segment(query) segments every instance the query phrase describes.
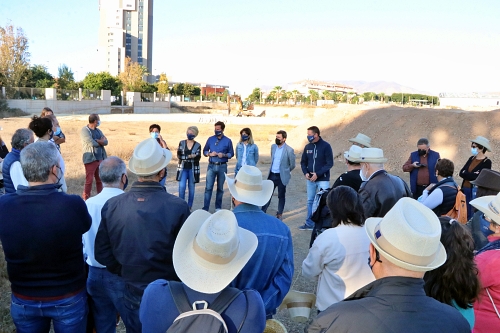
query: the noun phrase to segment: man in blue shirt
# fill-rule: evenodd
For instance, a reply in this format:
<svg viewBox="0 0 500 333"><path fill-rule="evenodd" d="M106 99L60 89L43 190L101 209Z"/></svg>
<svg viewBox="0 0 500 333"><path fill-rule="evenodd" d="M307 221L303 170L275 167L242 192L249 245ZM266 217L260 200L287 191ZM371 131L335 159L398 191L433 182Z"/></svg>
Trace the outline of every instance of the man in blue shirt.
<svg viewBox="0 0 500 333"><path fill-rule="evenodd" d="M209 137L203 149L204 156L209 157L209 163L206 176L206 185L205 189L203 210L209 211L209 209L213 188L216 179L217 177L217 189L215 205L215 210L217 211L221 209L224 190L223 187L225 180L225 175L227 172L227 161L234 156L234 152L231 139L230 139L223 134L226 125L221 121L215 123L214 136Z"/></svg>

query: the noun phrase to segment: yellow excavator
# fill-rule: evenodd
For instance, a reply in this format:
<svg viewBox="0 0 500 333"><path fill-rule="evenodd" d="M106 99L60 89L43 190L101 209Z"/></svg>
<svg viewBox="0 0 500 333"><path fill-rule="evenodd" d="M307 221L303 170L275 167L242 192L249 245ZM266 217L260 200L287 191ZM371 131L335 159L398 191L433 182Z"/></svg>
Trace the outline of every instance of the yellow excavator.
<svg viewBox="0 0 500 333"><path fill-rule="evenodd" d="M242 101L241 96L234 94L232 95L228 95L227 100L228 110L228 114L232 113L231 112L231 100L235 100L238 104L239 105L237 117L247 116L248 117L252 116L256 116L253 112L254 108L254 104L252 102L248 101Z"/></svg>

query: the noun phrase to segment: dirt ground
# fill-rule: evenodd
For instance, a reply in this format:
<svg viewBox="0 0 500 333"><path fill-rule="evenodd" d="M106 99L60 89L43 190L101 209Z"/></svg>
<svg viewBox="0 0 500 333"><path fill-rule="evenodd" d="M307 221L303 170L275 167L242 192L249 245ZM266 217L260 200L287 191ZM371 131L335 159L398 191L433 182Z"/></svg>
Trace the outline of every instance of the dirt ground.
<svg viewBox="0 0 500 333"><path fill-rule="evenodd" d="M315 292L316 282L303 279L300 274L301 264L308 252L310 232L296 229L304 222L306 215L306 201L305 180L300 169L301 152L306 142L306 128L315 124L320 128L322 137L330 143L334 151L335 164L331 172L331 184L345 169L342 153L350 147L348 140L361 132L371 137L373 146L382 148L388 160L386 166L387 170L408 180L408 174L403 174L401 167L415 149L417 140L421 137L428 137L431 143L431 148L441 153L441 157L448 158L455 162L455 175L470 156L470 139L480 135L490 139L493 152L486 155L492 159L493 169L497 169L500 161L496 152L500 146L500 109L488 112L387 107L374 107L352 106L326 110L322 109L316 111L314 118L305 120L298 126L284 125L279 119L270 120L268 125L247 125L253 130L255 139L260 151L259 168L266 176L270 166L270 149L276 130L283 129L288 131L288 144L294 148L297 156L296 168L292 173L292 178L287 188L286 203L282 221L289 226L293 237L295 271L292 288L300 291ZM109 140L108 155L116 155L128 162L134 146L148 136L147 129L151 123L149 116L147 122L137 118L120 121L107 115L103 115L101 128ZM79 116L59 117L60 125L67 137L67 143L62 145L62 152L67 168L67 182L70 193L81 194L84 180L84 170L81 164L81 148L78 131L86 124L85 117ZM184 138L186 128L190 125L197 125L201 131L197 139L203 144L209 135L213 135L213 125L204 123L175 123L169 122L167 115L158 116L158 122L162 127L162 133L169 146L175 150L179 141ZM9 313L9 288L3 258L0 258L0 332L14 332ZM29 119L22 118L0 120L0 125L4 130L0 133L10 149L10 138L15 129L28 126ZM196 184L196 193L193 209L202 208L207 160L202 158L202 172L200 184ZM302 332L305 324L294 323L289 318L287 310L281 310L275 318L281 320L290 332ZM172 160L168 167L167 189L169 193L178 195L178 184L175 180L176 161ZM229 122L224 133L236 143L240 129L246 126L232 124ZM274 194L268 213L274 216L277 206L277 193ZM226 185L222 208L230 209L230 198ZM228 170L232 176L235 163L234 159L229 163ZM212 212L215 198L215 193L212 197ZM129 174L130 181L134 181L134 176ZM119 331L124 332L123 326Z"/></svg>

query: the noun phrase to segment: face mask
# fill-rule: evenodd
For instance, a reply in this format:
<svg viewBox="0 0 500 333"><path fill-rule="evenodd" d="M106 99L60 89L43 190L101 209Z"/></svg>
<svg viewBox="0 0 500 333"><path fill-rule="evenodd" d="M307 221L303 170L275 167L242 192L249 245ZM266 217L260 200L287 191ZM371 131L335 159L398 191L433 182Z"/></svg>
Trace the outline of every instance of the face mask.
<svg viewBox="0 0 500 333"><path fill-rule="evenodd" d="M281 140L280 140L276 138L275 141L276 145L279 145L277 146L281 145Z"/></svg>
<svg viewBox="0 0 500 333"><path fill-rule="evenodd" d="M422 149L418 149L418 154L419 156L423 156L426 155L427 151L428 150Z"/></svg>
<svg viewBox="0 0 500 333"><path fill-rule="evenodd" d="M249 138L249 136L247 135L241 135L242 142L243 141L247 141Z"/></svg>
<svg viewBox="0 0 500 333"><path fill-rule="evenodd" d="M129 176L125 175L126 179L125 184L124 182L123 190L125 190L127 188L128 184L128 177Z"/></svg>
<svg viewBox="0 0 500 333"><path fill-rule="evenodd" d="M487 237L495 233L493 231L489 229L490 223L484 217L484 216L485 215L481 216L481 231L485 237Z"/></svg>
<svg viewBox="0 0 500 333"><path fill-rule="evenodd" d="M472 155L476 156L478 153L478 148L476 147L472 148L471 147L471 151Z"/></svg>
<svg viewBox="0 0 500 333"><path fill-rule="evenodd" d="M101 121L99 119L96 126L97 127L99 127L101 125Z"/></svg>
<svg viewBox="0 0 500 333"><path fill-rule="evenodd" d="M157 132L151 132L150 134L153 139L157 139L159 135L159 133Z"/></svg>
<svg viewBox="0 0 500 333"><path fill-rule="evenodd" d="M222 131L219 131L215 130L214 132L216 136L220 136L222 133Z"/></svg>
<svg viewBox="0 0 500 333"><path fill-rule="evenodd" d="M363 170L363 168L361 168L360 171L360 177L363 182L368 181L369 177L366 176Z"/></svg>
<svg viewBox="0 0 500 333"><path fill-rule="evenodd" d="M59 126L58 128L57 126L56 131L54 134L54 135L59 136L61 134L61 130Z"/></svg>
<svg viewBox="0 0 500 333"><path fill-rule="evenodd" d="M193 134L187 134L188 141L189 140L193 140L195 137L195 135Z"/></svg>
<svg viewBox="0 0 500 333"><path fill-rule="evenodd" d="M54 135L54 133L51 129L50 131L50 140L52 140Z"/></svg>
<svg viewBox="0 0 500 333"><path fill-rule="evenodd" d="M307 136L308 143L309 141L311 144L314 139L314 135L312 136Z"/></svg>
<svg viewBox="0 0 500 333"><path fill-rule="evenodd" d="M57 180L55 184L60 184L60 180L61 180L63 176L61 168L58 166L56 166L58 170L56 175L55 173L54 175L56 176Z"/></svg>
<svg viewBox="0 0 500 333"><path fill-rule="evenodd" d="M167 175L167 170L165 167L164 172L164 176L158 181L161 182L162 182L164 178L165 179Z"/></svg>

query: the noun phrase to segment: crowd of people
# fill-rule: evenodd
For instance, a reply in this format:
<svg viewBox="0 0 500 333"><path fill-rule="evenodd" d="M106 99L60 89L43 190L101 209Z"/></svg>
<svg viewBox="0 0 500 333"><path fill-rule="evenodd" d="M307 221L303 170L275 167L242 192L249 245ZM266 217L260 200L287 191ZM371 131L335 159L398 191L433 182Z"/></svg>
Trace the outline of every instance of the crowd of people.
<svg viewBox="0 0 500 333"><path fill-rule="evenodd" d="M117 316L122 319L128 332L203 331L220 325L226 332L262 332L291 289L294 272L294 251L290 229L281 219L285 208L286 189L295 167L295 150L286 144L287 132L279 130L271 147L271 164L266 178L257 167L259 152L250 128L242 128L236 147L224 133L225 123L214 123L214 135L209 137L204 145L195 140L200 132L196 126L190 126L177 148L179 193L176 197L165 190L167 167L173 155L161 134L161 125L153 124L149 127L150 137L137 145L128 163L115 156L107 156L108 139L100 129L100 115L92 113L80 133L86 185L81 196L68 194L64 176L67 171L59 147L66 139L52 110L45 108L41 115L32 118L27 129L18 129L12 137L10 153L0 138L4 195L0 196L0 210L4 218L0 224L0 235L12 290L11 313L17 332L49 332L52 323L55 332L116 332ZM312 126L307 129L307 140L300 161L307 192L306 220L297 229L311 231L310 249L300 268L303 277L317 282L316 299L317 316L305 328L305 332L471 332L493 332L500 321L500 281L496 274L500 259L500 173L491 169L491 160L484 154L491 149L488 139L479 136L471 140L471 156L458 174L464 179L460 187L453 178L455 164L431 149L428 139L422 137L402 168L410 174L410 184L384 170L384 150L372 146L372 139L361 133L348 141L353 144L344 154L346 169L330 186L330 171L334 164L332 146L321 137L319 127ZM203 208L193 210L195 186L200 180L202 155L208 159ZM469 220L465 225L449 217L460 192L465 194ZM229 189L232 210L221 210L225 183ZM276 187L278 191L277 214L266 214ZM217 184L214 214L209 211L215 180ZM234 176L228 176L227 163L236 157ZM137 176L137 181L129 185L128 171ZM97 195L90 194L95 179Z"/></svg>

